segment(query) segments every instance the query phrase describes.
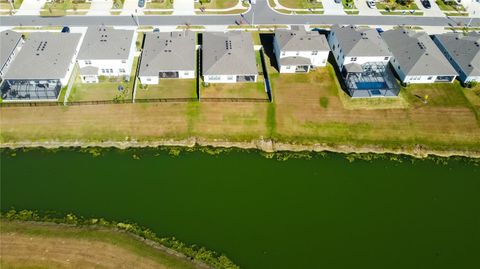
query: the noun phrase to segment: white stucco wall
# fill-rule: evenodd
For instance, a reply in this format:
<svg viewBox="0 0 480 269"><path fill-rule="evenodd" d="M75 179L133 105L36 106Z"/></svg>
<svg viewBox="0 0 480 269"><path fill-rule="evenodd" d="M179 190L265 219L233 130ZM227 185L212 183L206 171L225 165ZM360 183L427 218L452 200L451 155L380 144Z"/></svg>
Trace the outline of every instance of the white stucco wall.
<svg viewBox="0 0 480 269"><path fill-rule="evenodd" d="M237 81L237 76L235 75L208 75L203 77L204 82L211 83L236 83ZM257 75L255 75L255 81L257 81Z"/></svg>

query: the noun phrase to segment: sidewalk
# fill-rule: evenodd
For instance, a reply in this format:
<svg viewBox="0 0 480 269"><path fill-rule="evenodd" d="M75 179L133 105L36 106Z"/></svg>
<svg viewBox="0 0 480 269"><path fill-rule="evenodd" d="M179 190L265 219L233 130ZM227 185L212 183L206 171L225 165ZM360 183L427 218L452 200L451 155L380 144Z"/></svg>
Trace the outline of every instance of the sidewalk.
<svg viewBox="0 0 480 269"><path fill-rule="evenodd" d="M195 15L194 0L174 0L173 6L174 8L173 15Z"/></svg>
<svg viewBox="0 0 480 269"><path fill-rule="evenodd" d="M24 0L21 6L18 10L15 15L38 15L40 14L40 10L42 9L46 2L46 0Z"/></svg>

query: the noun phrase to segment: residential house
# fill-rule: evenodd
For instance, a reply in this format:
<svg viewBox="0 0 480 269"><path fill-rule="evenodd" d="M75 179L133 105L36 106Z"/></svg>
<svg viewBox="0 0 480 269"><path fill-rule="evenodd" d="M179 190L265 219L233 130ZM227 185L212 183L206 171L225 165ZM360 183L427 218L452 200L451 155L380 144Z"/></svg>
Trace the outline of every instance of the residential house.
<svg viewBox="0 0 480 269"><path fill-rule="evenodd" d="M160 79L171 78L195 78L196 46L196 34L189 31L183 32L154 32L146 33L144 43L139 72L139 78L142 84L158 84Z"/></svg>
<svg viewBox="0 0 480 269"><path fill-rule="evenodd" d="M387 46L377 31L371 28L359 28L355 26L342 26L334 25L328 37L328 41L333 55L343 79L344 84L351 97L386 97L397 96L400 89L390 68L389 63L392 55Z"/></svg>
<svg viewBox="0 0 480 269"><path fill-rule="evenodd" d="M233 31L231 32L207 32L203 34L202 57L202 73L204 82L211 83L225 83L248 82L257 82L258 72L255 55L253 41L250 33L242 31Z"/></svg>
<svg viewBox="0 0 480 269"><path fill-rule="evenodd" d="M0 32L0 79L5 74L10 64L20 49L24 42L22 34L14 31L8 30Z"/></svg>
<svg viewBox="0 0 480 269"><path fill-rule="evenodd" d="M466 34L460 33L448 33L434 36L433 39L437 46L457 72L459 76L460 81L465 84L473 81L480 82L480 34L475 32Z"/></svg>
<svg viewBox="0 0 480 269"><path fill-rule="evenodd" d="M282 29L278 29L275 31L274 44L274 50L280 73L300 73L309 72L311 68L322 66L326 66L330 49L326 37L317 31L306 31L304 27L292 26L292 30Z"/></svg>
<svg viewBox="0 0 480 269"><path fill-rule="evenodd" d="M114 77L123 77L127 80L130 78L136 49L136 44L137 34L134 30L116 29L112 27L100 26L96 27L89 27L86 32L80 50L77 60L80 68L80 74L82 82L91 83L99 83L99 76Z"/></svg>
<svg viewBox="0 0 480 269"><path fill-rule="evenodd" d="M455 70L429 36L424 32L419 32L400 28L383 32L382 36L388 45L390 50L394 56L391 63L399 78L404 83L416 83L453 82L458 73Z"/></svg>
<svg viewBox="0 0 480 269"><path fill-rule="evenodd" d="M67 85L73 71L77 55L80 45L81 34L77 33L34 32L29 35L21 49L11 64L4 76L4 80L1 86L2 99L5 101L56 101L62 87Z"/></svg>

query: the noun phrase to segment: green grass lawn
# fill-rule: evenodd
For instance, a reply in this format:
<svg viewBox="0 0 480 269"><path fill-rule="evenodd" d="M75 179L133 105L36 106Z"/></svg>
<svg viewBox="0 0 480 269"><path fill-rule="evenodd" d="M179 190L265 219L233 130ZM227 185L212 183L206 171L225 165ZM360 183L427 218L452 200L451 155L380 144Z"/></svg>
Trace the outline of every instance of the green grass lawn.
<svg viewBox="0 0 480 269"><path fill-rule="evenodd" d="M173 9L173 0L152 0L152 2L147 2L146 4L146 8L149 9Z"/></svg>
<svg viewBox="0 0 480 269"><path fill-rule="evenodd" d="M122 9L124 4L125 0L113 0L112 8L115 9Z"/></svg>
<svg viewBox="0 0 480 269"><path fill-rule="evenodd" d="M203 7L207 9L223 9L230 8L236 6L239 2L239 0L212 0L208 1L204 0L201 0L197 3L195 3L195 8L199 9L197 8Z"/></svg>
<svg viewBox="0 0 480 269"><path fill-rule="evenodd" d="M323 8L323 5L321 1L319 2L318 2L315 0L309 1L311 0L279 0L278 2L283 6L289 8L308 9L312 8L313 9L319 9Z"/></svg>
<svg viewBox="0 0 480 269"><path fill-rule="evenodd" d="M48 2L44 5L43 10L40 11L40 15L43 16L64 16L67 14L67 10L87 9L88 10L89 9L91 4L90 3L85 1L86 0L58 0L56 1Z"/></svg>
<svg viewBox="0 0 480 269"><path fill-rule="evenodd" d="M1 0L0 3L0 9L4 9L9 10L11 9L11 4L6 0ZM19 9L21 5L23 2L23 0L13 0L13 4L15 9Z"/></svg>
<svg viewBox="0 0 480 269"><path fill-rule="evenodd" d="M388 0L384 2L377 2L376 4L376 8L379 10L389 10L393 11L398 10L417 10L419 9L417 5L413 1L411 4L407 5L401 5L396 2L394 1L396 0Z"/></svg>
<svg viewBox="0 0 480 269"><path fill-rule="evenodd" d="M353 0L342 0L342 4L345 10L346 9L356 9L356 8L355 4Z"/></svg>
<svg viewBox="0 0 480 269"><path fill-rule="evenodd" d="M159 84L153 85L144 85L138 84L136 91L135 99L157 99L180 98L197 98L196 85L196 79L160 79Z"/></svg>
<svg viewBox="0 0 480 269"><path fill-rule="evenodd" d="M451 3L453 4L447 4L442 0L436 0L436 4L438 5L441 10L446 11L465 11L465 8L461 5L454 2Z"/></svg>

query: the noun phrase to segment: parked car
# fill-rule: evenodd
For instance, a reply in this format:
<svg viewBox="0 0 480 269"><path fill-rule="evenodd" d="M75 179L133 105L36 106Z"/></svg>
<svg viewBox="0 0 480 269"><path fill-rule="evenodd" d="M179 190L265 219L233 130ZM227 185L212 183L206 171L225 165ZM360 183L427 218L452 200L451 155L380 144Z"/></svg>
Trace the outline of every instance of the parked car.
<svg viewBox="0 0 480 269"><path fill-rule="evenodd" d="M334 0L335 3L339 4L343 1L340 0Z"/></svg>
<svg viewBox="0 0 480 269"><path fill-rule="evenodd" d="M143 8L145 5L145 0L139 0L138 3L138 7Z"/></svg>
<svg viewBox="0 0 480 269"><path fill-rule="evenodd" d="M431 8L431 4L430 4L429 0L421 0L421 3L423 6L424 7L427 9L430 9Z"/></svg>
<svg viewBox="0 0 480 269"><path fill-rule="evenodd" d="M377 2L371 0L367 1L367 3L368 7L372 9L376 8L376 3Z"/></svg>
<svg viewBox="0 0 480 269"><path fill-rule="evenodd" d="M63 33L70 33L70 28L68 27L63 27L61 31Z"/></svg>
<svg viewBox="0 0 480 269"><path fill-rule="evenodd" d="M153 32L156 33L160 32L160 29L159 28L155 28L154 30L153 28Z"/></svg>

